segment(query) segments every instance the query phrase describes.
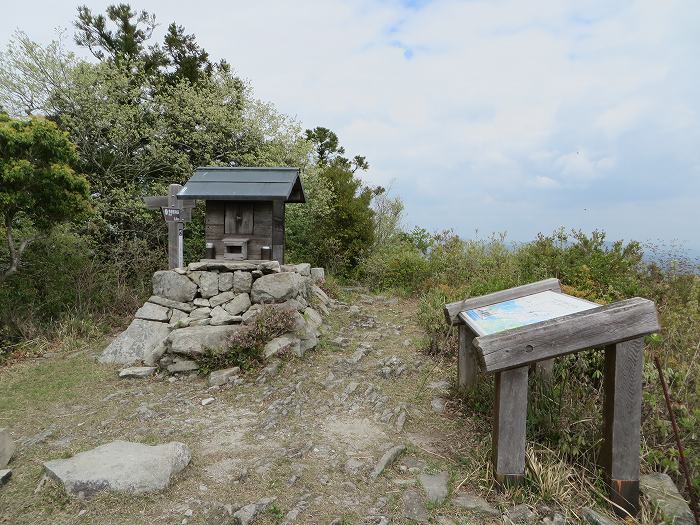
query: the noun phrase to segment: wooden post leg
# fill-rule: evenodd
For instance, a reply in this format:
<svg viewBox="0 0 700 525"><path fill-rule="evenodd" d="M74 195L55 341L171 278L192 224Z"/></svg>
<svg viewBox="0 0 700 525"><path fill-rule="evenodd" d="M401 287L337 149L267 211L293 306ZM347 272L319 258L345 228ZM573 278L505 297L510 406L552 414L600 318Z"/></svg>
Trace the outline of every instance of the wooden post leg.
<svg viewBox="0 0 700 525"><path fill-rule="evenodd" d="M641 421L643 358L643 337L609 346L605 348L605 358L603 432L604 440L601 456L601 462L605 469L611 501L615 504L614 511L622 517L627 512L634 516L639 510L640 429Z"/></svg>
<svg viewBox="0 0 700 525"><path fill-rule="evenodd" d="M459 328L458 372L458 384L459 390L469 390L476 386L480 367L478 357L475 349L472 343L473 339L473 335L466 325L460 323Z"/></svg>
<svg viewBox="0 0 700 525"><path fill-rule="evenodd" d="M168 236L168 257L169 269L177 268L182 266L182 258L181 254L182 240L180 233L180 224L176 222L167 222ZM181 185L177 184L169 184L168 201L168 207L182 207L176 196L182 187Z"/></svg>
<svg viewBox="0 0 700 525"><path fill-rule="evenodd" d="M553 375L554 359L547 359L542 361L538 361L535 366L537 371L543 378L547 380L551 380Z"/></svg>
<svg viewBox="0 0 700 525"><path fill-rule="evenodd" d="M519 484L524 478L525 462L526 427L527 407L528 366L523 366L518 368L495 373L495 393L493 439L492 449L496 481L503 485Z"/></svg>

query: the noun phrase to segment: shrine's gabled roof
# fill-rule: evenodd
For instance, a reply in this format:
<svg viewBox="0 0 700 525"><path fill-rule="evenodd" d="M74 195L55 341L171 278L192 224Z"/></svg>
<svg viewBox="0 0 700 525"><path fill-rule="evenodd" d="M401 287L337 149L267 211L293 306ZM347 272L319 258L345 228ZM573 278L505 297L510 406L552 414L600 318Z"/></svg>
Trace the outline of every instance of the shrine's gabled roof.
<svg viewBox="0 0 700 525"><path fill-rule="evenodd" d="M292 203L304 203L305 199L299 168L277 167L270 168L246 167L199 167L177 195L177 199L218 200L279 200Z"/></svg>

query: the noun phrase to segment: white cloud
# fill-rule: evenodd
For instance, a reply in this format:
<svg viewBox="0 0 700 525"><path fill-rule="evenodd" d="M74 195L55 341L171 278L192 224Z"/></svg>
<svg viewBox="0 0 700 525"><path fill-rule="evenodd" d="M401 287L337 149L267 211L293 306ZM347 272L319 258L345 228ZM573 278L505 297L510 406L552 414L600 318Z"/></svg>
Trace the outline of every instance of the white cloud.
<svg viewBox="0 0 700 525"><path fill-rule="evenodd" d="M699 199L700 132L698 91L700 83L698 66L700 6L691 1L613 3L602 1L434 1L416 9L396 1L211 1L198 3L141 1L139 7L155 12L164 25L173 20L184 25L214 57L225 57L241 75L250 79L259 97L274 102L283 112L294 114L307 126L324 125L336 130L349 153L366 155L372 168L364 177L372 184L386 184L395 179L394 190L405 198L409 222L436 228L453 227L469 235L476 226L483 232L504 229L521 238L562 225L583 227L591 222L588 213L598 190L618 204L637 209L649 204L641 201L658 193L660 179L672 178L663 190ZM30 4L15 4L0 29L7 33L18 24L31 35L58 24L68 26L76 7L67 1L59 13L54 1L45 17ZM673 221L659 214L645 213L624 226L627 238L666 228L670 235L684 235L700 247L700 239L693 227L694 206L676 209L676 213L689 215L687 221ZM87 2L100 10L107 2Z"/></svg>

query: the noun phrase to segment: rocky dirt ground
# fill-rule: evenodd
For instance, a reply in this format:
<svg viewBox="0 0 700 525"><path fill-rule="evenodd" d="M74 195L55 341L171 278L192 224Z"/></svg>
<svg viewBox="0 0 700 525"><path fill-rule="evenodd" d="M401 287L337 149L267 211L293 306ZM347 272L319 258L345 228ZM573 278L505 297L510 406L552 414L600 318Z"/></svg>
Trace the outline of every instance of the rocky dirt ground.
<svg viewBox="0 0 700 525"><path fill-rule="evenodd" d="M103 346L70 348L16 364L0 372L0 427L8 426L18 446L10 482L0 489L0 523L114 524L223 524L247 521L231 517L238 508L247 505L254 524L372 524L429 522L444 524L500 522L504 513L520 523L562 523L567 510L528 499L525 492L499 493L488 482L489 419L465 414L448 394L455 364L422 353L427 340L414 322L416 305L410 301L354 293L346 306L332 310L320 346L299 359L288 355L263 369L245 374L240 384L209 388L204 377L131 379L117 379L117 368L97 364L94 359ZM87 500L68 498L54 483L42 481L42 462L63 457L118 439L152 444L179 441L191 447L192 462L163 493L134 497L103 494ZM204 407L200 401L211 396L215 401Z"/></svg>

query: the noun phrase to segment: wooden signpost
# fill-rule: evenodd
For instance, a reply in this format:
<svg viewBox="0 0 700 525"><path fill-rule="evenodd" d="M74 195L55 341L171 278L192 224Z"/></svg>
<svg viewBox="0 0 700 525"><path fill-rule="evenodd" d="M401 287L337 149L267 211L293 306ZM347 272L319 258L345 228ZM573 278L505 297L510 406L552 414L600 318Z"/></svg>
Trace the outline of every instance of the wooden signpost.
<svg viewBox="0 0 700 525"><path fill-rule="evenodd" d="M183 256L184 236L184 223L191 221L191 211L196 202L193 200L187 200L177 199L177 195L183 187L178 184L170 184L168 196L154 196L144 197L144 202L149 209L161 209L168 228L168 261L170 269L182 267L184 264Z"/></svg>
<svg viewBox="0 0 700 525"><path fill-rule="evenodd" d="M619 515L636 514L639 507L639 465L643 353L643 336L660 330L654 302L640 298L634 298L602 306L563 294L556 278L446 305L444 311L448 324L459 326L458 386L468 390L476 385L480 370L495 374L495 393L492 453L496 478L501 484L518 483L524 478L528 374L530 365L545 362L552 363L556 357L596 347L605 349L603 424L604 443L601 456L614 509Z"/></svg>

